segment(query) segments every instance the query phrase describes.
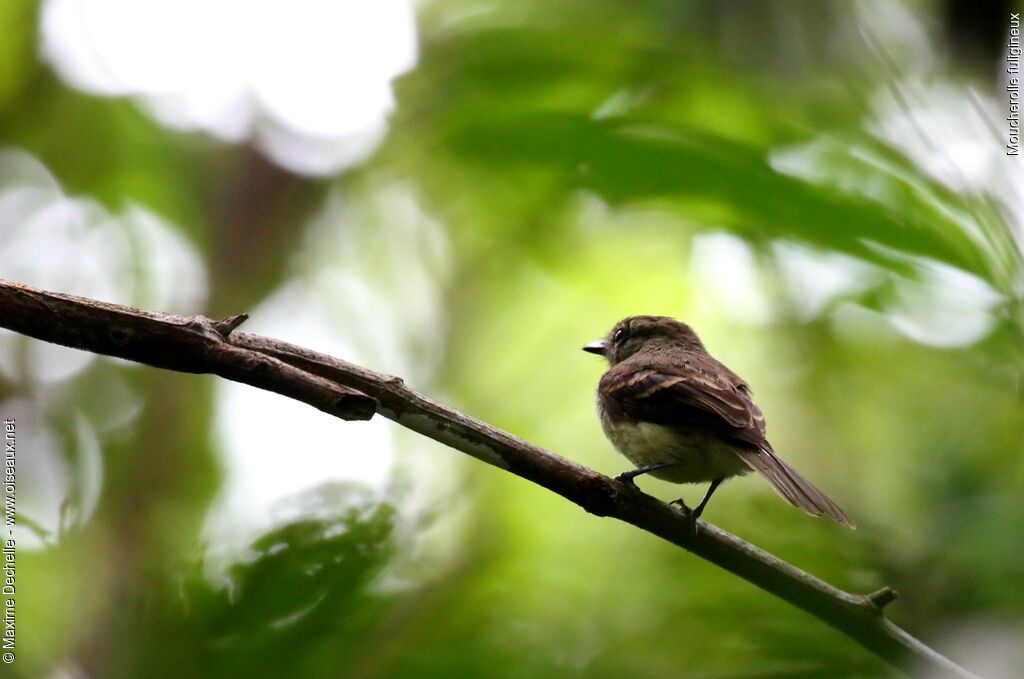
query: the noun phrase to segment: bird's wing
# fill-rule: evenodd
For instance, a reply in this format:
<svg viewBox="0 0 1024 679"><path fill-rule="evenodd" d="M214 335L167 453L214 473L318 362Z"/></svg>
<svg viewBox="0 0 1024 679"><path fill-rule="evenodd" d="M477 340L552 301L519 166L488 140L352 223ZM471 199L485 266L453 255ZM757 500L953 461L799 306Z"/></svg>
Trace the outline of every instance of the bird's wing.
<svg viewBox="0 0 1024 679"><path fill-rule="evenodd" d="M681 429L698 428L709 431L734 444L733 449L747 466L761 474L786 501L814 516L826 515L851 529L855 524L829 497L776 455L766 438L765 420L746 383L714 359L696 358L688 361L649 361L644 363L625 361L608 371L602 379L600 391L618 412L634 420L651 422Z"/></svg>
<svg viewBox="0 0 1024 679"><path fill-rule="evenodd" d="M608 371L602 379L600 391L617 406L627 418L679 428L699 427L710 430L723 438L758 448L767 445L764 419L761 411L754 402L748 387L740 378L720 364L710 364L706 358L689 361L631 363L627 360Z"/></svg>

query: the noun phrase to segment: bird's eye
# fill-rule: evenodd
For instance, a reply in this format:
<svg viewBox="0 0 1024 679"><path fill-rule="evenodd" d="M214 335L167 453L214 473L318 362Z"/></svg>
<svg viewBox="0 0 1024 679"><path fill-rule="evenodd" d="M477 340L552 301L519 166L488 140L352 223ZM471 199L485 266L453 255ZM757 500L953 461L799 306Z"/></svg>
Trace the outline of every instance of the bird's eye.
<svg viewBox="0 0 1024 679"><path fill-rule="evenodd" d="M619 343L624 340L627 334L626 328L620 326L614 333L612 339L613 343Z"/></svg>

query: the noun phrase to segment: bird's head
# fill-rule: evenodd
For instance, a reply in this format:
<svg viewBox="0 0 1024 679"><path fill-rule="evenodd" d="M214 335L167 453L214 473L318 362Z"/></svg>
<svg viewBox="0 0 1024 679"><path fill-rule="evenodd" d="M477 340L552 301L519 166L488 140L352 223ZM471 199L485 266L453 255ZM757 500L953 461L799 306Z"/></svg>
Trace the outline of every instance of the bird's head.
<svg viewBox="0 0 1024 679"><path fill-rule="evenodd" d="M604 356L612 367L641 351L646 351L672 347L688 350L703 349L703 345L695 332L689 325L664 316L632 316L619 321L604 338L582 347L584 351Z"/></svg>

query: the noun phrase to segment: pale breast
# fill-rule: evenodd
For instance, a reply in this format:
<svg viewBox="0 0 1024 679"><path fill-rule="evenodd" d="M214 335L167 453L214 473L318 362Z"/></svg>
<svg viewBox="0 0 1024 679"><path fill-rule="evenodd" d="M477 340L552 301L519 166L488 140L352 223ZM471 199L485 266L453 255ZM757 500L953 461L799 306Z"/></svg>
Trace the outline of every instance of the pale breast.
<svg viewBox="0 0 1024 679"><path fill-rule="evenodd" d="M713 435L695 431L683 432L661 425L645 422L636 422L626 419L613 422L608 417L602 417L601 422L606 435L618 451L638 467L665 462L673 463L671 467L649 473L654 477L676 483L704 482L745 473L750 469L732 449L730 445Z"/></svg>

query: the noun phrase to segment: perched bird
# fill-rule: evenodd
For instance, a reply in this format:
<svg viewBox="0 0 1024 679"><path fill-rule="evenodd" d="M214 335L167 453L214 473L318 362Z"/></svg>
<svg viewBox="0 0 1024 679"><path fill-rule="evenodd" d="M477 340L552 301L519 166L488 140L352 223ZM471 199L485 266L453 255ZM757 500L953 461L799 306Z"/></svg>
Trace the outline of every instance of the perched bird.
<svg viewBox="0 0 1024 679"><path fill-rule="evenodd" d="M691 327L668 317L656 316L632 316L618 322L605 338L582 348L605 357L610 365L598 386L598 408L602 429L618 451L638 467L616 477L632 485L635 477L644 474L675 483L711 482L702 502L688 513L693 520L699 517L722 480L754 470L761 474L786 501L814 516L826 515L851 529L854 523L832 500L777 456L767 439L765 422L747 383L709 354ZM682 500L675 501L686 510Z"/></svg>

